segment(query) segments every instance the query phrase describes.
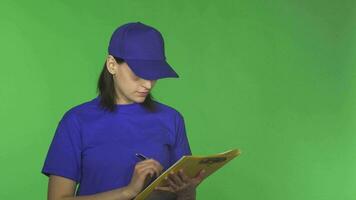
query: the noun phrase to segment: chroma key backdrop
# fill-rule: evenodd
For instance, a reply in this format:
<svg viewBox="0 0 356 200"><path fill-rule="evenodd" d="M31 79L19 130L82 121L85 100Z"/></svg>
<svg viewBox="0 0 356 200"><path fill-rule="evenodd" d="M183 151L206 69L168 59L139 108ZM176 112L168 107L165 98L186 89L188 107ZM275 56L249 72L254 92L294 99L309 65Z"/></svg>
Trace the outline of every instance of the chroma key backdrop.
<svg viewBox="0 0 356 200"><path fill-rule="evenodd" d="M184 117L187 135L194 155L210 155L239 147L241 155L203 181L197 188L197 200L356 200L356 0L329 1L315 0L280 0L268 1L246 0L181 0L177 1L169 0L94 0L90 1L74 0L0 0L0 135L0 160L1 166L0 199L15 200L38 200L47 199L48 178L41 173L45 157L59 121L65 112L71 108L95 97L97 81L107 55L109 39L114 29L123 23L139 21L157 28L163 34L167 60L179 75L178 79L163 79L158 81L152 93L155 99L180 111Z"/></svg>

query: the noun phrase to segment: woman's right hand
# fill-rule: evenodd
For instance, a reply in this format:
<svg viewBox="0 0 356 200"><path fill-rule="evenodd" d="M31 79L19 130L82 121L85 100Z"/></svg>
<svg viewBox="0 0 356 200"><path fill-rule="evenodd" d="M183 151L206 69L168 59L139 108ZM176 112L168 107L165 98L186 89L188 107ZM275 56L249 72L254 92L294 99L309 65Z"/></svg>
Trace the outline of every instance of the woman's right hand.
<svg viewBox="0 0 356 200"><path fill-rule="evenodd" d="M153 177L154 176L158 177L161 173L163 169L163 166L157 161L153 159L147 159L142 161L141 161L136 164L134 169L133 176L132 175L131 181L128 186L127 186L134 196L136 196L143 188L147 176Z"/></svg>

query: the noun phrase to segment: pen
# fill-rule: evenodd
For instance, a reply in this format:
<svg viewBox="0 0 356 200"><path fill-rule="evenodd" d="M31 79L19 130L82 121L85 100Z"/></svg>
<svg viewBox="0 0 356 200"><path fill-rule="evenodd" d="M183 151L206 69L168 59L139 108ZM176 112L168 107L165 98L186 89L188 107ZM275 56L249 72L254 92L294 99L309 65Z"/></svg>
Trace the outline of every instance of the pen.
<svg viewBox="0 0 356 200"><path fill-rule="evenodd" d="M149 159L149 158L143 155L144 154L136 153L136 155L139 159L144 160Z"/></svg>

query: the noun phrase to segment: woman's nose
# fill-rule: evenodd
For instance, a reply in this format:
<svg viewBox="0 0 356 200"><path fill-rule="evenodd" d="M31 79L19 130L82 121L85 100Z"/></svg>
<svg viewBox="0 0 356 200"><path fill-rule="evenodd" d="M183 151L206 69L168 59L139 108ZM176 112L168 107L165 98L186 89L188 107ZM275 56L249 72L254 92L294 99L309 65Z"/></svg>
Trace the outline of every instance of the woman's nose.
<svg viewBox="0 0 356 200"><path fill-rule="evenodd" d="M153 86L155 82L155 80L145 80L144 86L148 89L151 89Z"/></svg>

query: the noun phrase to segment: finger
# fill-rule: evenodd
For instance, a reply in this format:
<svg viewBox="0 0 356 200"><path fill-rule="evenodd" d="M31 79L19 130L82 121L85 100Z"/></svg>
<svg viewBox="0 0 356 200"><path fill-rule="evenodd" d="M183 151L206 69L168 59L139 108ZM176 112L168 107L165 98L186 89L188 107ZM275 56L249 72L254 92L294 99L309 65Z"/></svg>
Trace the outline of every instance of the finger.
<svg viewBox="0 0 356 200"><path fill-rule="evenodd" d="M159 175L163 170L163 167L158 161L154 160L152 160L153 163L156 167Z"/></svg>
<svg viewBox="0 0 356 200"><path fill-rule="evenodd" d="M141 165L147 165L154 166L154 168L155 168L157 172L157 177L163 170L163 166L157 161L153 159L146 159L148 160L141 161Z"/></svg>
<svg viewBox="0 0 356 200"><path fill-rule="evenodd" d="M158 171L160 170L156 168L158 167L151 163L146 163L146 164L139 166L138 169L142 171L143 170L147 169L148 168L152 168L150 169L154 170L154 174L151 175L153 176L160 176L158 175L162 172Z"/></svg>
<svg viewBox="0 0 356 200"><path fill-rule="evenodd" d="M150 160L156 165L160 168L164 169L163 168L163 167L157 160L153 159L148 159Z"/></svg>
<svg viewBox="0 0 356 200"><path fill-rule="evenodd" d="M186 183L189 182L189 178L185 173L182 168L180 171L179 169L179 175L182 181Z"/></svg>
<svg viewBox="0 0 356 200"><path fill-rule="evenodd" d="M177 173L175 173L171 172L170 175L171 180L175 183L175 185L179 186L183 186L184 184Z"/></svg>
<svg viewBox="0 0 356 200"><path fill-rule="evenodd" d="M204 179L206 174L206 173L205 169L202 169L199 174L198 176L200 179Z"/></svg>
<svg viewBox="0 0 356 200"><path fill-rule="evenodd" d="M154 166L153 168L155 172L155 175L153 176L158 177L161 173L161 172L158 168Z"/></svg>
<svg viewBox="0 0 356 200"><path fill-rule="evenodd" d="M144 178L149 177L147 176L151 177L153 176L155 172L152 167L147 167L145 168L140 170L139 173Z"/></svg>
<svg viewBox="0 0 356 200"><path fill-rule="evenodd" d="M150 164L148 165L146 165L145 168L148 168L152 170L153 172L151 175L151 177L157 177L158 176L160 172L158 170L154 165Z"/></svg>
<svg viewBox="0 0 356 200"><path fill-rule="evenodd" d="M156 188L155 186L155 190L159 190L173 192L172 188L168 186L163 186L165 187L161 186L157 186Z"/></svg>
<svg viewBox="0 0 356 200"><path fill-rule="evenodd" d="M201 169L198 173L194 178L204 178L205 172L206 172L205 169Z"/></svg>
<svg viewBox="0 0 356 200"><path fill-rule="evenodd" d="M176 191L180 188L172 181L171 177L167 177L165 178L167 182L168 182L170 187L171 187L173 191Z"/></svg>
<svg viewBox="0 0 356 200"><path fill-rule="evenodd" d="M201 170L197 176L193 178L193 183L194 181L196 185L198 185L202 182L205 177L206 170L205 172L204 168L203 170Z"/></svg>

